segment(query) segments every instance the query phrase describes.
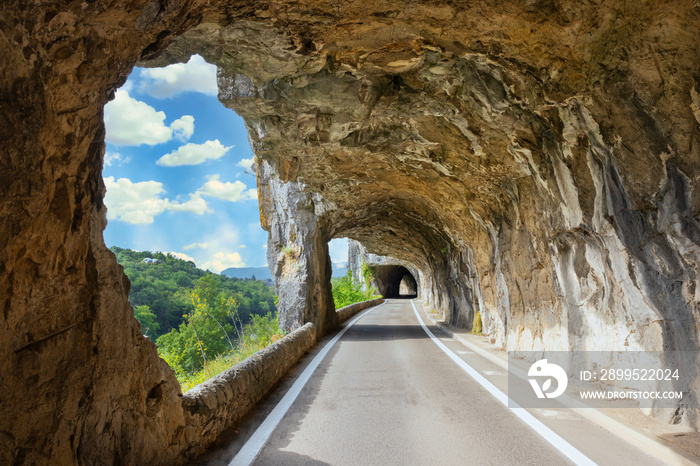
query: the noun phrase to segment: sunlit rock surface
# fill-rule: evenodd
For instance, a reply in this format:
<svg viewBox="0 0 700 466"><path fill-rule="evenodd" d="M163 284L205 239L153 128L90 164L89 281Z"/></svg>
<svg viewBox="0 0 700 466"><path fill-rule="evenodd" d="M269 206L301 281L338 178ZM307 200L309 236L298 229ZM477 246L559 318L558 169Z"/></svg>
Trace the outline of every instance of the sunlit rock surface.
<svg viewBox="0 0 700 466"><path fill-rule="evenodd" d="M187 435L174 375L142 336L127 301L129 285L101 238L105 220L101 168L104 145L102 108L136 63L158 66L186 59L195 52L219 66L220 100L245 118L258 161L263 224L270 232L269 258L282 301L282 323L291 329L311 319L322 333L336 324L329 309L329 264L325 242L336 236L359 240L371 254L394 257L415 269L421 295L451 323L469 328L475 311L481 311L485 331L506 349L698 349L699 260L700 90L698 70L700 9L692 0L673 2L483 1L466 4L383 1L318 2L138 1L32 3L9 0L0 9L0 110L1 119L0 325L0 462L170 463L183 460L198 440ZM693 417L685 404L667 418L675 422ZM697 382L697 364L685 370Z"/></svg>
<svg viewBox="0 0 700 466"><path fill-rule="evenodd" d="M310 23L298 15L291 18L308 26L302 30L253 27L245 22L217 28L208 23L183 35L163 57L184 61L195 50L219 66L220 100L246 118L255 154L265 167L260 174L261 210L271 233L271 268L279 267L288 216L313 219L320 228L294 237L300 249L316 258L300 260L293 275L277 274L280 292L308 297L322 283L305 263L322 263L327 251L318 241L347 236L361 242L370 253L390 257L414 271L423 298L453 325L470 328L475 311L481 311L485 331L504 349L595 350L686 350L698 348L698 192L692 188L698 175L697 95L692 56L698 45L680 29L699 13L688 5L688 16L640 5L634 12L611 7L536 5L522 10L512 5L495 10L484 5L464 13L450 7L405 7L381 13L390 25L365 19L338 25L332 21L349 8L314 7L314 14L324 12L322 21ZM303 209L293 195L265 195L280 180L299 187L309 200ZM306 298L282 307L284 321L310 317ZM270 47L265 55L247 54L262 41ZM318 320L319 328L332 328Z"/></svg>

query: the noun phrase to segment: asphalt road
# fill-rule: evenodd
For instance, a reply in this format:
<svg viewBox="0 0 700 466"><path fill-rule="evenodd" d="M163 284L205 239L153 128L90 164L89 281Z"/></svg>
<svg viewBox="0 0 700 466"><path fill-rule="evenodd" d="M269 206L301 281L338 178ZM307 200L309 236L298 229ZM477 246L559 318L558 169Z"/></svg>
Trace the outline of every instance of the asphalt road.
<svg viewBox="0 0 700 466"><path fill-rule="evenodd" d="M254 461L256 465L449 465L479 464L508 465L559 465L572 463L468 375L435 344L419 324L409 300L390 300L385 304L364 316L341 337L318 367ZM635 465L658 464L651 458L604 430L569 412L542 412L534 414L565 439L598 464ZM248 426L237 431L196 464L212 465L227 464L272 408L263 408L247 420ZM494 384L503 386L507 374L432 327L432 329L447 346L481 373L487 374ZM274 405L303 367L300 367L265 403Z"/></svg>
<svg viewBox="0 0 700 466"><path fill-rule="evenodd" d="M321 464L344 465L387 464L546 464L562 464L567 460L544 442L461 370L433 343L420 326L407 300L395 300L367 315L346 333L316 372L254 463L262 465Z"/></svg>

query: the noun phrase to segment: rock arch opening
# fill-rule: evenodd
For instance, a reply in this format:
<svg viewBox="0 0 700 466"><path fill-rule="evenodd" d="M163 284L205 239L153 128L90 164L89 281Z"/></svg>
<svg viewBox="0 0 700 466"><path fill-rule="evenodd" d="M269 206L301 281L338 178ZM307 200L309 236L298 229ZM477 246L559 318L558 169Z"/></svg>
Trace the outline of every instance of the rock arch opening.
<svg viewBox="0 0 700 466"><path fill-rule="evenodd" d="M417 284L414 277L409 272L402 277L399 286L399 297L412 298L417 297Z"/></svg>
<svg viewBox="0 0 700 466"><path fill-rule="evenodd" d="M260 227L253 153L248 143L248 133L242 118L221 104L217 97L216 66L193 54L186 62L155 68L135 67L124 84L104 109L106 149L102 174L106 187L105 200L108 222L103 234L104 242L115 254L131 284L129 300L144 333L158 348L158 352L176 372L183 392L189 390L201 376L190 377L186 374L201 374L211 360L234 357L242 351L242 335L253 317L276 312L271 278L266 259L267 233ZM196 342L188 336L196 331Z"/></svg>
<svg viewBox="0 0 700 466"><path fill-rule="evenodd" d="M403 298L418 297L418 292L417 281L406 267L399 265L373 265L375 282L380 293L386 298Z"/></svg>

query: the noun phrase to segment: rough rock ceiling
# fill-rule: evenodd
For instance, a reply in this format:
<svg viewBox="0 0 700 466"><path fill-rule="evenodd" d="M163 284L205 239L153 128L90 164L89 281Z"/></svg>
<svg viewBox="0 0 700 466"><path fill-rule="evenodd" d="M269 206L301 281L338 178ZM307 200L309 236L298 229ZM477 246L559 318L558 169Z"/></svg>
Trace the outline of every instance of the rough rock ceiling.
<svg viewBox="0 0 700 466"><path fill-rule="evenodd" d="M278 274L279 292L290 304L285 326L309 320L330 328L326 241L333 236L352 236L373 252L395 256L419 273L421 292L454 324L469 326L475 309L481 311L485 329L505 348L594 349L698 349L700 160L699 7L693 0L668 2L618 1L337 2L313 1L86 1L24 2L9 0L0 11L0 123L0 245L0 394L11 409L0 412L0 462L102 462L107 451L115 463L169 463L201 450L205 442L185 425L175 377L140 333L127 300L129 285L101 238L105 220L101 166L104 147L102 108L136 63L167 64L197 53L220 66L221 99L246 119L262 173L263 224L271 229L271 263ZM662 415L672 422L692 418L695 404ZM295 246L294 258L279 257L283 240ZM686 369L697 394L697 365Z"/></svg>

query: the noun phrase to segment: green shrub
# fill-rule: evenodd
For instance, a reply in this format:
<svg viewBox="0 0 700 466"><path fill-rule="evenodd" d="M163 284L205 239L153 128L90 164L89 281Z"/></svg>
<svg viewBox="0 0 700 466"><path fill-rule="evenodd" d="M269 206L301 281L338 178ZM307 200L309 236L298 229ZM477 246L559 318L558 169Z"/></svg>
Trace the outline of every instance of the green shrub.
<svg viewBox="0 0 700 466"><path fill-rule="evenodd" d="M474 334L481 334L482 332L482 324L481 315L479 311L477 311L474 316L472 328L471 333Z"/></svg>
<svg viewBox="0 0 700 466"><path fill-rule="evenodd" d="M134 307L134 315L136 319L140 322L142 328L142 332L144 336L148 336L149 332L153 333L157 333L160 325L156 320L156 316L150 309L148 305L144 305Z"/></svg>
<svg viewBox="0 0 700 466"><path fill-rule="evenodd" d="M332 280L332 293L336 310L348 305L379 297L376 288L369 286L367 291L363 290L362 283L354 280L352 276L352 272L348 269L346 276Z"/></svg>

